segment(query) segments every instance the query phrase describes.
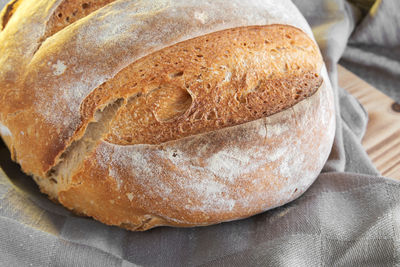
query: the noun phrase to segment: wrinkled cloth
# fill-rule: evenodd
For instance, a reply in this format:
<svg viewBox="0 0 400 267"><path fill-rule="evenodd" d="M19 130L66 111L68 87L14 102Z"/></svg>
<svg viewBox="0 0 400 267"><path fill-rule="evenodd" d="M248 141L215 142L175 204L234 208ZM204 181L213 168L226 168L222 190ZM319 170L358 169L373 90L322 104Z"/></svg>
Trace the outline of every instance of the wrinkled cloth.
<svg viewBox="0 0 400 267"><path fill-rule="evenodd" d="M371 8L370 12L364 17L360 21L359 25L350 38L346 49L340 62L344 66L362 78L376 87L399 103L400 103L400 16L399 14L400 4L398 0L384 0L382 1L377 1Z"/></svg>
<svg viewBox="0 0 400 267"><path fill-rule="evenodd" d="M323 54L335 92L337 113L337 128L334 145L329 159L317 180L303 196L288 204L247 219L205 227L183 228L159 227L146 232L131 232L115 227L107 226L90 218L76 216L61 206L50 201L42 194L31 178L23 174L17 164L11 162L10 155L4 144L0 145L0 266L198 266L296 266L347 265L360 266L395 265L400 263L400 183L389 178L381 177L360 143L366 129L368 115L358 101L338 86L337 63L342 56L341 63L394 98L399 97L400 59L399 9L400 3L396 0L369 1L321 0L293 0L312 26L314 34ZM0 8L8 1L0 0Z"/></svg>

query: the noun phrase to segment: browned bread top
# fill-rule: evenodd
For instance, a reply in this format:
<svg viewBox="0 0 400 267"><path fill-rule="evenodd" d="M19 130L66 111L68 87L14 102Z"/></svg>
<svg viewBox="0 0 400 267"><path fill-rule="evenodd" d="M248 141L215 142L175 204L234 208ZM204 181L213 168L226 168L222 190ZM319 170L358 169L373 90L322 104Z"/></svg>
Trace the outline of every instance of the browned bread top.
<svg viewBox="0 0 400 267"><path fill-rule="evenodd" d="M320 87L322 80L319 74L322 63L318 48L306 34L296 28L278 25L235 28L213 33L192 39L161 50L145 57L128 66L111 79L92 92L83 103L81 113L90 118L101 105L117 99L126 99L112 121L106 140L119 145L146 144L156 144L188 136L235 125L268 116L290 107L312 94Z"/></svg>
<svg viewBox="0 0 400 267"><path fill-rule="evenodd" d="M322 61L317 48L312 42L312 36L303 17L290 15L298 12L288 0L278 5L273 1L213 1L200 4L196 1L135 1L121 0L110 3L103 1L85 8L81 2L48 0L38 1L23 0L15 11L0 35L1 50L0 97L5 105L0 107L0 121L12 131L12 136L4 139L26 172L45 176L58 162L61 156L72 143L82 137L90 121L94 121L94 110L101 110L116 100L114 96L123 98L121 111L112 123L113 129L106 139L117 144L156 143L240 123L274 113L295 103L311 93L320 82L316 76ZM148 128L148 137L139 137L137 131L127 136L135 112L122 113L123 109L131 109L144 99L149 91L159 87L146 100L145 109L152 108L144 113L143 118L149 118L148 122L135 123L138 128ZM263 52L259 55L266 60L252 63L256 67L254 72L244 73L244 64L251 62L262 49L270 49L271 54ZM196 41L214 50L215 70L207 71L204 67L214 68L210 64L213 58L211 53L194 51ZM223 30L256 25L266 25L276 23L292 25L306 32L286 26L252 27L233 30ZM104 87L108 89L107 82L111 84L121 82L112 90L106 89L94 102L89 99ZM151 63L152 68L141 74L126 74L131 70L143 67ZM308 86L302 84L301 93L291 90L307 75ZM190 130L186 130L191 122L197 119L205 122ZM219 100L227 102L220 106L215 96L223 91L225 97ZM168 47L194 38L201 38L173 48ZM143 78L148 79L149 85L135 88L133 83L144 84ZM241 43L229 42L223 38L242 38ZM69 25L62 18L70 17L69 23L73 21L73 12L78 20ZM202 36L208 34L215 39L208 44ZM275 70L280 75L260 78L263 73L267 75ZM279 93L276 89L280 83L288 88ZM165 99L165 90L172 86L169 99ZM176 127L176 115L181 115L180 127ZM190 83L183 81L196 76L203 75ZM306 68L296 71L296 64L304 64ZM237 92L235 86L244 84L246 88ZM219 37L221 46L211 47ZM172 61L172 52L182 52ZM135 92L140 92L144 95L134 100ZM156 67L157 61L171 57ZM159 50L158 56L145 57ZM279 99L278 103L265 105L264 100L271 103ZM225 74L231 81L224 85ZM185 54L185 46L194 52ZM257 89L268 88L267 92L262 93ZM231 52L225 55L223 45ZM172 110L171 104L179 102ZM207 81L204 85L196 80ZM277 58L272 65L272 56ZM292 35L291 41L285 34ZM278 42L282 49L273 42ZM244 57L236 58L236 54Z"/></svg>

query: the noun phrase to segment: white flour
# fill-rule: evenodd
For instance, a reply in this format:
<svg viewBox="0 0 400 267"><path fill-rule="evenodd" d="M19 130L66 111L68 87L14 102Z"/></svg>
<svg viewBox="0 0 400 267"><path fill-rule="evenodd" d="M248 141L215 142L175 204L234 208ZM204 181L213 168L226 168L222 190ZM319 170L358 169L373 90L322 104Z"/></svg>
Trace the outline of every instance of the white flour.
<svg viewBox="0 0 400 267"><path fill-rule="evenodd" d="M6 136L12 136L12 134L8 127L7 127L4 125L0 123L0 135L5 137Z"/></svg>

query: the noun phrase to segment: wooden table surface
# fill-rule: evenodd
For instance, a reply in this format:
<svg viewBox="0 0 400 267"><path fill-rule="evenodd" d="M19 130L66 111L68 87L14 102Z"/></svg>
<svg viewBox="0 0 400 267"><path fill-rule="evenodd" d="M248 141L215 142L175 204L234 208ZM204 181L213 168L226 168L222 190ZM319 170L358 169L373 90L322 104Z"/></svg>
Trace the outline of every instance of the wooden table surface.
<svg viewBox="0 0 400 267"><path fill-rule="evenodd" d="M339 85L345 89L359 100L363 105L369 114L369 120L367 130L362 143L373 162L382 175L388 177L400 180L400 111L396 112L393 107L394 101L360 78L343 67L339 65L338 67ZM397 108L400 109L399 105Z"/></svg>

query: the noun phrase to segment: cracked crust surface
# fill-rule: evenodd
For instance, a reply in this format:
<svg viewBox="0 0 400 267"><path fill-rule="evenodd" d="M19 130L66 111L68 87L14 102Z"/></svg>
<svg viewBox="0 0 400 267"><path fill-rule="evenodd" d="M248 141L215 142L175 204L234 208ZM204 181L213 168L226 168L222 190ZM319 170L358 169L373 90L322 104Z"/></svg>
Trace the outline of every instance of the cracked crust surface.
<svg viewBox="0 0 400 267"><path fill-rule="evenodd" d="M191 226L208 224L245 217L285 203L299 196L314 180L328 155L333 137L334 122L331 89L325 73L321 70L323 63L308 26L290 1L216 1L201 3L194 1L111 1L23 0L2 13L3 28L0 34L0 99L4 105L0 106L0 122L1 136L24 171L33 175L43 191L69 208L107 223L141 231L159 225Z"/></svg>

